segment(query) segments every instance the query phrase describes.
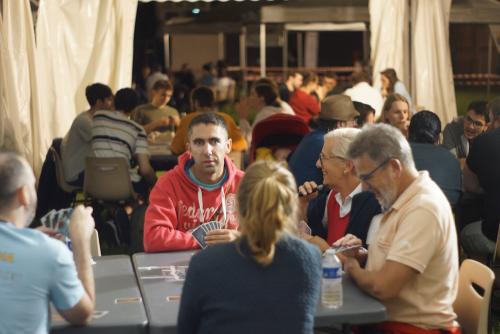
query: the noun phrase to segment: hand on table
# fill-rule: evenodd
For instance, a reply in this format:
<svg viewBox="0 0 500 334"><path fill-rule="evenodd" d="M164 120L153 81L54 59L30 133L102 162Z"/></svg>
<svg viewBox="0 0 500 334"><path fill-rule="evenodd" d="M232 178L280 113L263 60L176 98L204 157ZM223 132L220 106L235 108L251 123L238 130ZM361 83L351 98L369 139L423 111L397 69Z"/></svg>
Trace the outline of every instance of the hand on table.
<svg viewBox="0 0 500 334"><path fill-rule="evenodd" d="M240 236L240 232L236 230L230 229L220 229L216 230L208 231L205 236L205 241L207 245L213 245L221 243L226 243L231 242L235 240Z"/></svg>

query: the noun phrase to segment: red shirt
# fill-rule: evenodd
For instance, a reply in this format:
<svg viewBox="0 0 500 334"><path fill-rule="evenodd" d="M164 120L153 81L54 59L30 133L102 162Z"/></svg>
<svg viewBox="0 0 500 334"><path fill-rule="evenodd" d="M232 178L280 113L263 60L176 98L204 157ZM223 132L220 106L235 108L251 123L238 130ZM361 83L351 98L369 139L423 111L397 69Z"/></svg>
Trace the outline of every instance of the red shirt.
<svg viewBox="0 0 500 334"><path fill-rule="evenodd" d="M329 245L330 245L345 235L345 233L348 223L349 223L350 213L345 216L341 218L340 215L340 206L336 200L334 191L332 192L328 199L327 206L328 228L327 241Z"/></svg>
<svg viewBox="0 0 500 334"><path fill-rule="evenodd" d="M290 98L289 103L293 109L296 115L300 117L308 124L311 118L317 116L320 111L320 105L317 99L313 96L299 89L296 89Z"/></svg>

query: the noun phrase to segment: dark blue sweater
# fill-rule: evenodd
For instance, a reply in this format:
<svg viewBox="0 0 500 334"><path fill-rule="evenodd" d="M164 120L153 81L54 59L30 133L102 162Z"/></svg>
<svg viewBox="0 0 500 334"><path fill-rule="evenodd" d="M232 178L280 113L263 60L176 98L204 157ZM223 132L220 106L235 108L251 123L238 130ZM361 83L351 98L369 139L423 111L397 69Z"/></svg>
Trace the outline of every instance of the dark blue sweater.
<svg viewBox="0 0 500 334"><path fill-rule="evenodd" d="M269 266L260 266L250 255L248 247L244 241L219 245L200 251L191 260L183 289L178 320L178 334L199 333L215 333L219 334L248 333L256 334L275 333L312 333L316 306L319 298L321 274L321 255L316 247L294 237L285 236L277 243L274 261Z"/></svg>

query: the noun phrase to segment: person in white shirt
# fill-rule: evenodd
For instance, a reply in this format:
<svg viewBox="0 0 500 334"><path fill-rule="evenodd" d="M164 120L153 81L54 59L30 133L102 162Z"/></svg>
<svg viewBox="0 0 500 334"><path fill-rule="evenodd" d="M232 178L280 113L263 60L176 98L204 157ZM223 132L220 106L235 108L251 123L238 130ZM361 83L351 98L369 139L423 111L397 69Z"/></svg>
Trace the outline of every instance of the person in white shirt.
<svg viewBox="0 0 500 334"><path fill-rule="evenodd" d="M369 83L369 76L364 70L359 72L354 72L351 77L351 80L353 84L353 87L345 91L344 94L350 96L353 101L361 102L370 105L375 111L375 117L378 118L381 114L383 103L383 99L381 93L376 89L372 87Z"/></svg>

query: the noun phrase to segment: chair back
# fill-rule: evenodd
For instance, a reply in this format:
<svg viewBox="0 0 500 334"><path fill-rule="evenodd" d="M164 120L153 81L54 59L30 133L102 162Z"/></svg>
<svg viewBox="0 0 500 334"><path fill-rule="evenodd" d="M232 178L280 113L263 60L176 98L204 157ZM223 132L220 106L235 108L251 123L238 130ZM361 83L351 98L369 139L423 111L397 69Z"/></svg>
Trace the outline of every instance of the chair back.
<svg viewBox="0 0 500 334"><path fill-rule="evenodd" d="M59 154L54 147L50 147L49 150L55 166L56 176L56 180L58 185L64 192L71 193L77 192L80 188L76 186L73 186L67 183L65 179L64 174L62 163L62 160Z"/></svg>
<svg viewBox="0 0 500 334"><path fill-rule="evenodd" d="M497 234L496 244L492 259L492 261L491 265L495 267L496 267L500 266L500 221L499 224L499 228Z"/></svg>
<svg viewBox="0 0 500 334"><path fill-rule="evenodd" d="M91 242L91 249L90 247L92 257L97 257L101 256L101 251L100 247L98 231L95 228L92 234L90 242Z"/></svg>
<svg viewBox="0 0 500 334"><path fill-rule="evenodd" d="M256 150L260 147L267 147L269 148L274 146L291 148L291 151L295 149L305 135L309 133L309 127L301 117L293 115L279 113L268 117L258 123L253 127L252 134L252 142L250 143L249 158L250 163L254 162L256 158Z"/></svg>
<svg viewBox="0 0 500 334"><path fill-rule="evenodd" d="M127 162L124 158L116 157L111 158L105 157L86 157L84 185L84 193L86 198L91 197L98 201L105 202L123 202L134 199L135 195L131 181L129 171L129 167Z"/></svg>
<svg viewBox="0 0 500 334"><path fill-rule="evenodd" d="M457 319L465 333L470 334L488 334L488 321L489 309L492 287L495 276L492 270L479 262L469 259L465 259L461 265L459 273L459 285L457 297L454 305L454 310L457 315ZM482 297L474 288L473 284L479 287L484 291Z"/></svg>

